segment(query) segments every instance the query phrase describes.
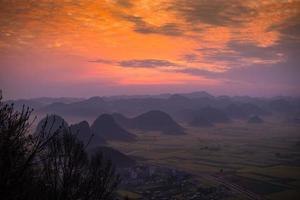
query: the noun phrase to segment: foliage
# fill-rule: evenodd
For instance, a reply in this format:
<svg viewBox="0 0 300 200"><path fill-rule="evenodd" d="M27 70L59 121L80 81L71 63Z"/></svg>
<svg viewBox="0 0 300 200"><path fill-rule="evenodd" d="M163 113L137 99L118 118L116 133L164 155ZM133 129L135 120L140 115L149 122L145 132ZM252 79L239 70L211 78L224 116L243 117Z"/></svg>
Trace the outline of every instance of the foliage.
<svg viewBox="0 0 300 200"><path fill-rule="evenodd" d="M67 128L61 127L53 132L45 129L49 121L45 120L42 129L34 134L30 134L30 128L32 123L29 121L32 111L24 106L21 111L15 111L13 105L4 104L0 96L0 197L8 200L23 199L68 200L80 199L85 200L107 200L112 198L120 180L111 162L104 160L101 151L89 156L86 151L86 146ZM54 122L50 125L53 126Z"/></svg>

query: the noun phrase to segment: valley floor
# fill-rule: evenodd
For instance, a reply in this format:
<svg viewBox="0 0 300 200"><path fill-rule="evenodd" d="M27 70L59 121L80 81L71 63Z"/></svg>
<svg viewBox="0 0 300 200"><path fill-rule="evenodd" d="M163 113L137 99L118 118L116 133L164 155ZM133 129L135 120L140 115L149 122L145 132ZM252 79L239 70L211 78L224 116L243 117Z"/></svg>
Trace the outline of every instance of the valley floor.
<svg viewBox="0 0 300 200"><path fill-rule="evenodd" d="M227 124L220 124L211 128L201 128L187 127L187 135L177 136L167 135L163 135L159 133L151 132L144 133L136 130L130 130L138 135L138 140L134 143L111 142L110 145L129 155L138 159L139 163L144 164L158 166L163 166L186 172L193 175L193 179L197 179L200 186L211 185L223 185L234 190L237 195L228 197L227 199L270 199L274 200L285 199L298 199L300 196L299 190L300 184L300 126L296 125L268 122L261 124L250 124L243 122L234 122Z"/></svg>

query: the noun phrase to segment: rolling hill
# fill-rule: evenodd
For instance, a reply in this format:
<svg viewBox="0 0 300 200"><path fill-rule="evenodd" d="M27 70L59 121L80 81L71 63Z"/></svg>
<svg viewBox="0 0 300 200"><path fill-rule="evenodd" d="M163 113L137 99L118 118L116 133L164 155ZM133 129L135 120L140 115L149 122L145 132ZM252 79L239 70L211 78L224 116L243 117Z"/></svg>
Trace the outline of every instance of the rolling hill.
<svg viewBox="0 0 300 200"><path fill-rule="evenodd" d="M122 126L131 129L137 129L147 131L159 131L165 134L173 135L177 135L184 134L184 128L182 127L175 121L166 113L161 111L155 110L141 114L133 118L127 118L120 114L113 114L114 119Z"/></svg>
<svg viewBox="0 0 300 200"><path fill-rule="evenodd" d="M45 117L41 120L39 122L36 128L36 132L42 131L42 130L46 132L47 133L53 133L59 129L68 128L68 124L63 118L58 115L53 114Z"/></svg>
<svg viewBox="0 0 300 200"><path fill-rule="evenodd" d="M95 120L91 126L91 131L92 129L93 133L98 135L102 137L106 140L128 141L134 141L136 136L134 134L130 133L117 124L111 115L107 114L102 114Z"/></svg>
<svg viewBox="0 0 300 200"><path fill-rule="evenodd" d="M80 123L70 125L70 129L73 134L76 134L79 139L85 143L83 144L88 144L88 147L91 148L106 143L104 139L99 135L97 134L93 134L88 123L89 122L83 121L82 122L78 122Z"/></svg>

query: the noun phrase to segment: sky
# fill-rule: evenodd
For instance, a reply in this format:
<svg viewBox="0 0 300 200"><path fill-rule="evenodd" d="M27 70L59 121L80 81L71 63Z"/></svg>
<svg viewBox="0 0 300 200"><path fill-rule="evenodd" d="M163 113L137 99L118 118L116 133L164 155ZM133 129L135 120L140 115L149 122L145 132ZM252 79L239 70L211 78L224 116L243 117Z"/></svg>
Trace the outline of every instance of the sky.
<svg viewBox="0 0 300 200"><path fill-rule="evenodd" d="M139 94L173 93L197 91L207 91L213 94L263 96L288 95L300 95L300 59L300 0L0 0L0 87L3 91L4 98L28 98L44 96L69 96L78 97Z"/></svg>

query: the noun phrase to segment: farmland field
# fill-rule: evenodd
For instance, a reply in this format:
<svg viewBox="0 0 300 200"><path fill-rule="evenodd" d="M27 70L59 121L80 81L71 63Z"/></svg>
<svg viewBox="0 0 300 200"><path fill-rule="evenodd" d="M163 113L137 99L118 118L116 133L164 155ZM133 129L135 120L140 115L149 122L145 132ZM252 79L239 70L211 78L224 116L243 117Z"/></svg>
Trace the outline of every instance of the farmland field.
<svg viewBox="0 0 300 200"><path fill-rule="evenodd" d="M179 136L165 135L155 132L143 132L135 130L130 130L138 135L138 140L134 143L111 142L110 145L136 158L142 163L167 166L195 174L205 184L218 184L213 180L207 179L205 175L216 175L224 181L233 182L246 189L262 196L268 199L295 199L299 198L300 176L300 127L296 125L269 122L258 125L250 125L247 123L238 121L226 124L220 124L210 128L199 128L189 127L183 124L186 129L186 135Z"/></svg>

